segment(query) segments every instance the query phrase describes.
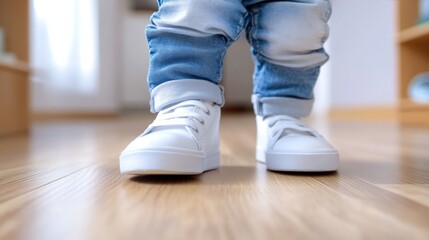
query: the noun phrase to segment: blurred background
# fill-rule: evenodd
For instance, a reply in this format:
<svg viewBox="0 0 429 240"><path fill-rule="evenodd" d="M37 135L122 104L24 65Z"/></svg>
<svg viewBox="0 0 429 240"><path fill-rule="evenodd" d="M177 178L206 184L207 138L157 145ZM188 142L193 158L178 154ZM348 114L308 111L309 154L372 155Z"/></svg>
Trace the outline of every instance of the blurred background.
<svg viewBox="0 0 429 240"><path fill-rule="evenodd" d="M316 173L283 173L266 170L266 165L255 162L256 129L251 103L253 65L248 44L243 37L233 44L225 59L222 83L225 87L226 105L222 111L221 130L221 165L219 169L195 176L120 176L118 156L127 145L146 128L155 116L149 112L149 95L146 82L149 53L144 32L152 14L157 9L156 0L0 0L0 239L216 239L334 239L429 239L429 0L332 0L333 12L330 22L331 32L326 48L332 59L323 67L315 91L316 101L312 115L308 120L341 154L340 172Z"/></svg>
<svg viewBox="0 0 429 240"><path fill-rule="evenodd" d="M145 34L145 28L156 5L156 1L132 0L0 0L0 134L28 130L32 120L51 118L98 116L116 116L131 111L147 112L149 99L146 82L149 57ZM424 22L428 19L429 0L332 0L333 14L330 21L331 33L326 47L332 59L323 68L315 93L317 99L313 114L317 116L325 116L374 119L389 118L407 123L420 124L429 122L428 86L429 56L429 26ZM250 97L252 90L252 73L253 67L247 42L242 37L230 49L225 60L224 73L222 83L226 89L226 108L232 111L251 108Z"/></svg>

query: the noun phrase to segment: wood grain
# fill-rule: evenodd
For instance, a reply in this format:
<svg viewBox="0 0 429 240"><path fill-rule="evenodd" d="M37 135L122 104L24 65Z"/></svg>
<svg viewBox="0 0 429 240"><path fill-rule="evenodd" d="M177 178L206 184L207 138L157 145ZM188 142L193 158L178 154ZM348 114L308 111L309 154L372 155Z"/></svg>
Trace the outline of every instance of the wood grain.
<svg viewBox="0 0 429 240"><path fill-rule="evenodd" d="M339 149L341 156L341 170L335 173L321 174L298 174L267 171L264 165L256 162L254 158L255 136L255 123L253 114L224 114L221 123L221 139L222 165L220 169L192 177L176 176L148 176L136 177L120 176L118 168L118 156L121 150L151 122L153 115L126 116L113 119L103 119L36 122L30 136L17 136L9 138L0 138L0 239L356 239L429 239L429 204L428 190L429 182L429 127L400 126L393 122L330 121L325 119L312 119L311 124L317 127Z"/></svg>

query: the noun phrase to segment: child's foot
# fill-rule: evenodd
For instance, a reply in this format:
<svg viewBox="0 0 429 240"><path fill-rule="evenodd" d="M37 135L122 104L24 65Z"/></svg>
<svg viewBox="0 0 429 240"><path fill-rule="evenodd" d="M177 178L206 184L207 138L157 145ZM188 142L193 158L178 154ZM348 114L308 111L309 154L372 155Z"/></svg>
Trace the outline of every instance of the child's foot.
<svg viewBox="0 0 429 240"><path fill-rule="evenodd" d="M314 172L333 171L337 170L339 166L339 153L320 135L316 131L311 129L306 126L298 119L283 115L277 115L264 118L260 116L256 116L257 124L257 144L256 157L258 161L266 163L266 167L270 170L281 171Z"/></svg>
<svg viewBox="0 0 429 240"><path fill-rule="evenodd" d="M219 131L220 107L216 104L203 101L189 100L177 104L162 110L158 115L154 122L146 129L144 133L129 144L121 154L120 159L120 169L122 174L183 174L190 175L199 174L208 170L218 168L220 163L219 140Z"/></svg>

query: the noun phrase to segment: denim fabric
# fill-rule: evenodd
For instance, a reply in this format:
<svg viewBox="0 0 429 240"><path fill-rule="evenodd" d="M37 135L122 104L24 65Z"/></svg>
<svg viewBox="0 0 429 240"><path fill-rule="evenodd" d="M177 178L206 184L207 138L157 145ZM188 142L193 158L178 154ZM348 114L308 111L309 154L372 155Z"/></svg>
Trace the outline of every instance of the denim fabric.
<svg viewBox="0 0 429 240"><path fill-rule="evenodd" d="M151 93L151 108L155 113L168 105L190 99L210 100L223 105L223 88L219 85L222 75L222 64L227 49L239 36L245 29L255 63L254 76L254 93L253 100L256 112L261 115L284 114L299 116L305 116L310 112L313 98L313 89L319 74L320 67L329 59L323 48L323 44L327 39L329 31L327 23L331 13L331 6L328 0L221 0L159 0L159 11L153 14L146 32L150 51L150 63L148 82ZM205 84L194 84L202 80Z"/></svg>

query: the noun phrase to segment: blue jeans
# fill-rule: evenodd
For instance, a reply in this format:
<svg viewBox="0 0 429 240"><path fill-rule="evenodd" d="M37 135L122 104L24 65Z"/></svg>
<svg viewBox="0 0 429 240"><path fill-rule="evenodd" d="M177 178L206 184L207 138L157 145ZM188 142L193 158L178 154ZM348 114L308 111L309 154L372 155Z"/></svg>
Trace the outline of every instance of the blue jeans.
<svg viewBox="0 0 429 240"><path fill-rule="evenodd" d="M328 20L331 13L331 6L329 0L208 0L159 0L159 11L152 15L151 22L146 31L150 52L150 63L148 82L151 95L151 111L156 112L167 106L186 100L194 99L211 101L223 106L223 89L220 83L222 72L223 59L228 48L239 36L245 28L255 64L253 81L254 85L252 100L256 114L264 116L283 114L299 117L304 117L310 113L313 103L313 89L319 74L320 67L329 59L324 50L323 45L329 34Z"/></svg>

